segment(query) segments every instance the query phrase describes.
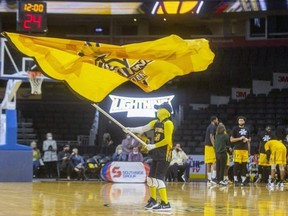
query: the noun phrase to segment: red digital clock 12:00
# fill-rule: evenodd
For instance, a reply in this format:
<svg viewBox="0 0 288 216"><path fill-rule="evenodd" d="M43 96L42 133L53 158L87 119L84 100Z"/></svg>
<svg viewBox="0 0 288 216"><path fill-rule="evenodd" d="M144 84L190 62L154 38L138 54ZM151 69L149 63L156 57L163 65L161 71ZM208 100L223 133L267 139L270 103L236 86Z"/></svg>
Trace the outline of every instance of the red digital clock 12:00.
<svg viewBox="0 0 288 216"><path fill-rule="evenodd" d="M46 32L47 30L47 24L46 7L46 3L44 2L40 2L22 1L24 2L19 2L18 14L17 21L17 31L26 32Z"/></svg>

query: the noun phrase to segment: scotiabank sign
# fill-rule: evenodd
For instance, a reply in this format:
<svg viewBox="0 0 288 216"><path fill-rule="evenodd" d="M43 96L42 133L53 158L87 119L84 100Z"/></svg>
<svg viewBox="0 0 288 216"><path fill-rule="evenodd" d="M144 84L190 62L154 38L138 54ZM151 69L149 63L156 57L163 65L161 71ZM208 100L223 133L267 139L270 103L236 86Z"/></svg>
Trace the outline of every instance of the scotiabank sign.
<svg viewBox="0 0 288 216"><path fill-rule="evenodd" d="M251 89L249 88L232 88L232 93L231 95L232 99L241 100L241 99L245 99L250 93Z"/></svg>
<svg viewBox="0 0 288 216"><path fill-rule="evenodd" d="M105 180L111 182L123 182L121 183L127 182L142 183L146 182L146 179L149 173L150 168L148 164L140 162L119 162L115 161L117 162L110 162L105 165L101 170L101 177Z"/></svg>
<svg viewBox="0 0 288 216"><path fill-rule="evenodd" d="M273 73L273 88L277 88L280 89L284 88L288 88L288 73Z"/></svg>

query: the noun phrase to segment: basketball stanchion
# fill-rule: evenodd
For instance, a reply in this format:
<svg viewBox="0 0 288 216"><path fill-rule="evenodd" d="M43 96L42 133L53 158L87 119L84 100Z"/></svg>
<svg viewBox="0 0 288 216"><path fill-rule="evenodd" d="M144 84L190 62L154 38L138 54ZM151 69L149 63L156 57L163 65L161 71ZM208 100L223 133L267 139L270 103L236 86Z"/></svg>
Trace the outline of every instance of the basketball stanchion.
<svg viewBox="0 0 288 216"><path fill-rule="evenodd" d="M27 71L28 76L31 87L31 94L37 95L41 95L42 93L41 89L42 83L44 79L44 77L41 72L37 71Z"/></svg>

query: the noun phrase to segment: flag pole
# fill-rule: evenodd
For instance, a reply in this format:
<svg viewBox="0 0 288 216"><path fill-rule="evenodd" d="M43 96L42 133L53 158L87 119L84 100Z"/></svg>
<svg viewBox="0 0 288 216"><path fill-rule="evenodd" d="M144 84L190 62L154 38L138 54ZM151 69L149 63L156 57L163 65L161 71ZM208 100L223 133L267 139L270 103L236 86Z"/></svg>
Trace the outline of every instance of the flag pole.
<svg viewBox="0 0 288 216"><path fill-rule="evenodd" d="M135 139L141 143L142 145L146 146L147 144L141 139L136 135L127 129L126 128L125 126L120 123L120 122L115 119L101 108L96 104L94 103L95 104L91 104L95 109L96 107L96 109L107 117L117 125L125 132L129 134Z"/></svg>

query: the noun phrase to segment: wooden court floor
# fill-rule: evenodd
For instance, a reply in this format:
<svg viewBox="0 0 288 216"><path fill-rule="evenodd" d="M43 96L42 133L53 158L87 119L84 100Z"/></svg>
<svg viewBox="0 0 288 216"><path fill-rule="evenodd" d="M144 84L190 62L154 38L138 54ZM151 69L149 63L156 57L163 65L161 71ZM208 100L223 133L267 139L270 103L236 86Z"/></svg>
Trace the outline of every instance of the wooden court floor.
<svg viewBox="0 0 288 216"><path fill-rule="evenodd" d="M143 210L143 207L149 197L149 191L145 184L133 184L111 183L92 181L45 181L37 180L32 183L0 183L0 215L10 216L51 216L64 216L77 215L81 216L108 215L124 216L161 215L207 215L212 216L217 215L250 216L263 215L288 216L288 191L287 186L283 190L277 189L271 190L266 188L264 184L252 185L244 187L235 187L231 185L227 187L207 187L206 183L202 182L178 183L167 183L168 195L172 208L172 213L157 213Z"/></svg>

